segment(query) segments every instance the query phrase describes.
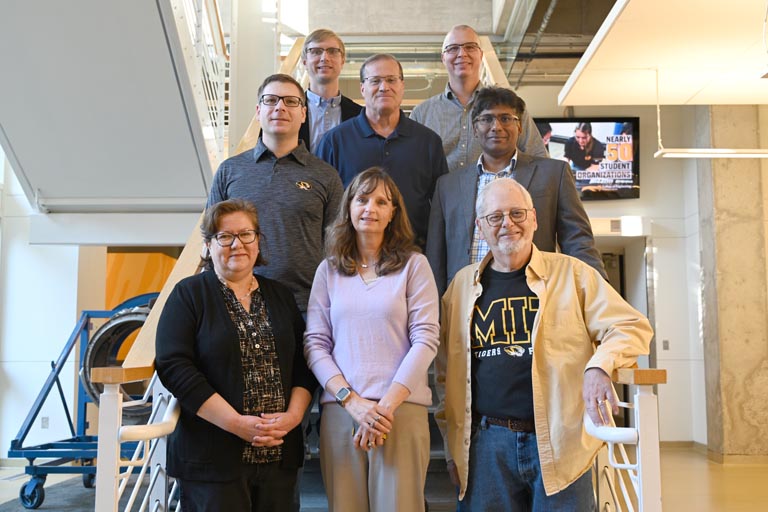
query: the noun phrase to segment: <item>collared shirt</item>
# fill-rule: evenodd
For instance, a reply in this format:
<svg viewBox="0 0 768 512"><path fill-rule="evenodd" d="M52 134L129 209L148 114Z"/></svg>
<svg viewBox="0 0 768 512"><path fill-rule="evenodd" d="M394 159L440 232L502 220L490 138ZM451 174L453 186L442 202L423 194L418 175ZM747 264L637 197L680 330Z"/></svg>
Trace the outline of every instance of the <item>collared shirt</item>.
<svg viewBox="0 0 768 512"><path fill-rule="evenodd" d="M272 327L266 311L266 305L260 289L253 290L251 294L250 311L246 311L232 289L218 276L228 313L237 331L239 343L244 387L243 392L243 415L258 415L262 413L278 413L286 410L286 398L282 390L281 374ZM242 461L247 464L260 464L280 461L282 457L281 446L268 447L264 446L258 447L243 441L244 447Z"/></svg>
<svg viewBox="0 0 768 512"><path fill-rule="evenodd" d="M340 179L335 169L308 152L304 144L300 144L290 153L277 159L260 138L255 148L225 160L219 167L214 179L209 196L207 206L226 199L239 198L251 201L257 207L261 234L260 249L268 263L258 271L264 276L279 281L290 288L301 311L305 311L315 270L324 257L324 230L336 216L343 191Z"/></svg>
<svg viewBox="0 0 768 512"><path fill-rule="evenodd" d="M411 118L438 133L441 137L450 172L454 172L467 166L478 159L482 152L482 148L478 140L474 135L472 123L470 116L475 96L483 84L478 85L466 106L462 105L448 84L444 92L426 100L414 108ZM518 149L533 156L548 157L547 151L533 120L526 109L521 116L522 129L517 144Z"/></svg>
<svg viewBox="0 0 768 512"><path fill-rule="evenodd" d="M478 159L477 164L478 177L476 195L476 207L479 200L480 191L487 185L496 179L506 177L514 178L515 174L514 170L517 162L517 151L506 167L495 173L487 170L484 166L482 153ZM474 226L472 244L470 251L470 262L475 263L481 261L490 250L486 240L480 238L480 231L475 223Z"/></svg>
<svg viewBox="0 0 768 512"><path fill-rule="evenodd" d="M638 356L648 353L653 331L647 319L623 300L613 288L597 271L580 261L564 254L541 252L534 246L526 270L528 287L539 297L539 309L534 322L531 338L533 346L532 381L535 424L540 463L545 491L549 495L564 489L588 470L602 443L587 434L583 426L584 405L582 397L583 374L586 368L600 368L610 376L615 369L634 365ZM442 299L441 308L441 339L435 364L437 394L442 398L434 416L444 438L446 457L456 463L460 483L459 500L465 495L468 480L472 409L470 327L475 302L483 292L479 277L493 258L490 252L482 262L469 265L458 272Z"/></svg>
<svg viewBox="0 0 768 512"><path fill-rule="evenodd" d="M325 135L318 148L318 155L338 170L345 188L355 176L370 167L381 166L389 173L403 196L409 218L416 234L417 243L423 248L425 244L430 210L430 203L438 178L449 171L439 136L431 130L411 120L401 111L398 123L394 131L385 138L376 133L370 124L364 108L359 115L342 123Z"/></svg>
<svg viewBox="0 0 768 512"><path fill-rule="evenodd" d="M310 152L315 153L322 138L327 131L341 123L341 93L334 97L326 99L316 94L310 90L306 90L306 94L308 106L308 110L310 131Z"/></svg>

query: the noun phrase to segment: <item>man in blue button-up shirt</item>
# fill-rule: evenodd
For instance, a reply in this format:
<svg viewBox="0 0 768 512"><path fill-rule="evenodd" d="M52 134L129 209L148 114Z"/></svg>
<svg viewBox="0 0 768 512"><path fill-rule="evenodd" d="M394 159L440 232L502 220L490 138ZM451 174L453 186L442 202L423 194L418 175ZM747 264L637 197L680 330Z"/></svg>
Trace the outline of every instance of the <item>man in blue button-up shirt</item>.
<svg viewBox="0 0 768 512"><path fill-rule="evenodd" d="M309 87L306 92L307 108L307 117L300 129L299 136L311 151L315 154L320 141L325 133L342 122L356 116L363 108L340 92L339 77L345 62L345 46L340 37L330 29L316 29L307 36L302 49L302 62L309 78Z"/></svg>

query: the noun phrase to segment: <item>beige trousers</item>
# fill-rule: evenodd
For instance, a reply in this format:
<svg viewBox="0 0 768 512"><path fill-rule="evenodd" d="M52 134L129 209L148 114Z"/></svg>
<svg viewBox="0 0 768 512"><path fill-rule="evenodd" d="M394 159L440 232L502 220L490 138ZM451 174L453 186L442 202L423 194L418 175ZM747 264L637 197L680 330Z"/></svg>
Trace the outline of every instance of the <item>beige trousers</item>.
<svg viewBox="0 0 768 512"><path fill-rule="evenodd" d="M377 447L367 452L353 447L352 438L357 425L346 411L337 404L324 404L320 430L320 457L322 474L331 512L424 512L424 487L429 460L430 442L427 407L405 402L396 410L393 428L383 446Z"/></svg>

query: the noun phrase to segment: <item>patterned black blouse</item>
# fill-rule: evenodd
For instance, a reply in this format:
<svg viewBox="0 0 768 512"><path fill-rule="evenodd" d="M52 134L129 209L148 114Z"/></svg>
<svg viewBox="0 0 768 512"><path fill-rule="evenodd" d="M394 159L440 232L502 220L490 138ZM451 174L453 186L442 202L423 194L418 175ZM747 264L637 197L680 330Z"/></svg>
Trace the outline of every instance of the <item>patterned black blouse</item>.
<svg viewBox="0 0 768 512"><path fill-rule="evenodd" d="M259 289L254 290L251 294L250 312L247 312L232 290L220 279L227 309L231 318L237 329L241 352L242 369L244 378L243 413L247 415L282 412L286 411L286 402L281 383L281 375L272 327L267 314L265 302ZM242 457L243 463L256 464L280 461L282 456L281 447L256 447L244 442L245 446Z"/></svg>

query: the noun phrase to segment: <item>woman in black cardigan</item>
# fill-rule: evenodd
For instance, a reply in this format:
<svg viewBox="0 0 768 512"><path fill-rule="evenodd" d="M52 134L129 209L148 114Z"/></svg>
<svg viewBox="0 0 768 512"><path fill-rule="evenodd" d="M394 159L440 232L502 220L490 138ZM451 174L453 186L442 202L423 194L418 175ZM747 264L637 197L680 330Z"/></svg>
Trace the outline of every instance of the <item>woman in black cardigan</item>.
<svg viewBox="0 0 768 512"><path fill-rule="evenodd" d="M212 206L206 212L201 229L207 251L208 270L179 282L169 297L160 318L156 341L156 366L160 379L181 405L181 418L169 441L167 470L180 484L182 509L186 512L201 510L299 511L294 495L298 471L303 462L303 444L301 421L317 383L307 367L302 350L303 320L291 292L281 284L253 273L254 266L265 263L259 252L259 225L255 207L245 200L227 200Z"/></svg>

